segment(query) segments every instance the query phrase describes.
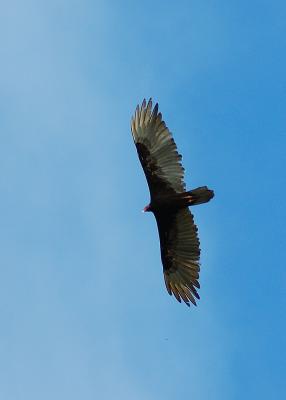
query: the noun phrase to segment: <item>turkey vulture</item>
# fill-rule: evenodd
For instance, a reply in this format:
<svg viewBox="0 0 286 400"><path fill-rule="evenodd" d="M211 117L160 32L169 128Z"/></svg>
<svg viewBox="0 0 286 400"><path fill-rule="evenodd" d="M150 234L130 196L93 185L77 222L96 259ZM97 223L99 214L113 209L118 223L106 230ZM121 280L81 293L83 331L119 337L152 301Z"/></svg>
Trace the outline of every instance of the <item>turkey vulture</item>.
<svg viewBox="0 0 286 400"><path fill-rule="evenodd" d="M161 257L165 282L168 293L174 296L179 302L184 301L189 307L191 302L196 306L196 301L199 297L196 288L201 288L198 281L200 268L199 258L200 254L200 244L197 233L197 228L194 222L193 216L188 207L194 205L205 203L214 197L214 192L205 186L186 191L184 180L184 169L181 163L182 158L180 154L170 132L162 118L162 114L158 112L158 103L152 110L152 99L147 104L145 98L140 108L139 104L131 121L131 129L138 155L146 177L150 193L150 203L143 211L153 212L157 223L160 241Z"/></svg>

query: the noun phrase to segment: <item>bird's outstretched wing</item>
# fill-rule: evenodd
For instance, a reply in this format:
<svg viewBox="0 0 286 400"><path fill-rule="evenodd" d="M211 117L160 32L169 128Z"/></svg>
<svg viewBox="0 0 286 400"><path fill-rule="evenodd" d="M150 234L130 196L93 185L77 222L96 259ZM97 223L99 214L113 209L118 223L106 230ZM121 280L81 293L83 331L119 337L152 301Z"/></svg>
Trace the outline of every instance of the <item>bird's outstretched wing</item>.
<svg viewBox="0 0 286 400"><path fill-rule="evenodd" d="M170 194L185 192L184 173L184 169L181 163L181 155L178 154L177 147L171 134L162 118L161 113L158 113L158 105L157 103L152 111L152 100L150 99L147 105L145 98L140 108L138 105L131 121L131 128L134 141L137 149L138 155L144 171L149 187L151 198L152 199Z"/></svg>
<svg viewBox="0 0 286 400"><path fill-rule="evenodd" d="M161 254L165 283L169 294L174 295L180 303L181 299L189 306L191 301L196 306L195 298L200 299L196 289L200 287L198 280L200 268L199 259L200 253L199 240L197 234L197 228L194 222L193 217L188 208L184 208L173 212L173 213L161 211L155 213L160 238Z"/></svg>

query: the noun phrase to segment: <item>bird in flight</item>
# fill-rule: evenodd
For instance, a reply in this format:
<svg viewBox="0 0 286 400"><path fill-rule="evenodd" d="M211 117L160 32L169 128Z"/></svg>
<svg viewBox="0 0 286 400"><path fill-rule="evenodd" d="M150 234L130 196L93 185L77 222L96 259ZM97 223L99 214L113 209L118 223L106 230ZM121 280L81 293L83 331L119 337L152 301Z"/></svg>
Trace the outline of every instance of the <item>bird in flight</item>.
<svg viewBox="0 0 286 400"><path fill-rule="evenodd" d="M146 177L150 193L150 204L145 207L143 211L148 212L153 212L157 223L160 241L161 258L163 266L164 279L168 293L174 296L179 302L183 301L190 307L190 302L196 305L196 299L200 299L196 289L200 288L199 279L200 265L199 261L200 253L200 244L193 216L188 207L208 202L214 197L214 192L205 186L187 191L184 179L184 169L181 163L182 158L178 151L172 135L163 120L162 115L158 110L158 103L152 108L152 99L147 102L144 98L141 107L138 105L131 120L131 129L138 155Z"/></svg>

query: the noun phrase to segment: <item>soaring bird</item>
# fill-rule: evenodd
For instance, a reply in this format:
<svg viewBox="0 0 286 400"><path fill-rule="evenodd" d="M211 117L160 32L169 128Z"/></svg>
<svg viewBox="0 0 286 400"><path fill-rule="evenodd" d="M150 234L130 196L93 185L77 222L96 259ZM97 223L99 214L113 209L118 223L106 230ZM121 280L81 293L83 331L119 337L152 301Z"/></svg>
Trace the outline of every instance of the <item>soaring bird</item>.
<svg viewBox="0 0 286 400"><path fill-rule="evenodd" d="M158 103L152 108L152 99L147 102L144 98L141 107L138 105L131 120L131 130L139 158L145 174L150 193L150 202L143 211L153 213L157 223L160 241L161 258L165 283L168 293L175 296L179 303L183 300L188 307L191 301L196 306L196 299L200 298L196 289L200 288L199 280L200 262L200 244L193 216L188 207L208 202L214 197L214 192L206 186L187 191L184 179L184 169L181 163L182 156L178 152L177 147L171 133L162 118L162 114L158 110Z"/></svg>

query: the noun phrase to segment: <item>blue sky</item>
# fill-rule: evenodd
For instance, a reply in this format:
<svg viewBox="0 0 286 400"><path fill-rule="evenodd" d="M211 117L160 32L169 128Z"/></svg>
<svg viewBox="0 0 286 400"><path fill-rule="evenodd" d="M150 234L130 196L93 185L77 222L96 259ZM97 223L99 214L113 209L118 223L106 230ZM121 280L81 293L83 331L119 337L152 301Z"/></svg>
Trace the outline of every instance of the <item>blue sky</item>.
<svg viewBox="0 0 286 400"><path fill-rule="evenodd" d="M0 182L1 186L0 263L0 398L7 400L89 399L164 400L187 398L201 400L280 399L285 395L285 312L286 300L285 237L286 55L286 6L284 1L180 1L176 2L92 1L12 1L1 2L0 25ZM202 257L200 301L198 307L189 309L168 296L163 281L156 225L152 215L140 213L150 197L130 134L130 118L137 103L151 96L157 101L182 154L188 188L206 185L215 190L216 196L213 202L193 209L200 236Z"/></svg>

